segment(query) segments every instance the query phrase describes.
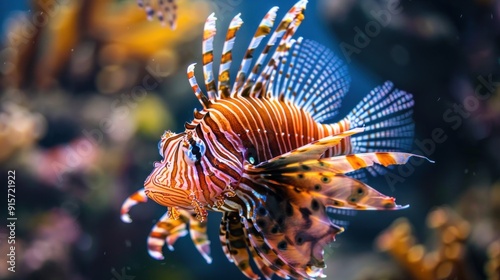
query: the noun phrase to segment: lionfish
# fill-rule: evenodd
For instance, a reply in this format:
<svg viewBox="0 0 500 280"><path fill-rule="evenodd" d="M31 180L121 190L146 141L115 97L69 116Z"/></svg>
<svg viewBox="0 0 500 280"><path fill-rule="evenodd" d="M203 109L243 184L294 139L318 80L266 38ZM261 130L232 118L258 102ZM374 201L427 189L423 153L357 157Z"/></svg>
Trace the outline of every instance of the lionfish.
<svg viewBox="0 0 500 280"><path fill-rule="evenodd" d="M176 0L158 0L157 9L154 8L151 4L151 0L137 0L138 6L145 10L148 20L152 20L155 14L162 25L166 25L167 21L171 29L176 29L177 13L177 5Z"/></svg>
<svg viewBox="0 0 500 280"><path fill-rule="evenodd" d="M334 241L336 235L344 230L329 217L327 209L384 210L406 208L395 203L395 199L382 194L365 183L366 173L381 174L387 166L406 163L413 154L398 152L410 149L413 136L412 107L414 102L411 94L395 89L390 81L372 90L347 116L335 123L326 122L337 115L342 101L350 86L350 78L345 64L329 50L316 42L292 37L303 20L307 0L297 2L285 15L277 27L272 31L278 8L274 7L264 16L242 59L235 81L231 84L230 69L236 34L243 23L238 13L231 21L224 41L217 85L213 71L213 43L216 32L216 19L212 13L205 22L203 39L203 68L206 93L202 92L195 77L193 64L187 68L187 75L192 89L203 108L194 112L194 119L186 125L183 133L164 132L158 145L162 161L154 163L154 169L145 181L144 187L129 197L122 206L122 221L130 222L129 210L133 206L151 199L168 209L152 229L147 241L149 254L155 259L163 259L162 249L165 244L171 249L176 240L189 232L196 247L207 262L211 263L209 241L207 237L207 210L224 212L220 228L220 241L226 256L249 278L257 280L258 276L249 263L251 258L267 280L275 274L283 278L310 279L324 276L324 247ZM253 64L254 52L269 33L269 39Z"/></svg>

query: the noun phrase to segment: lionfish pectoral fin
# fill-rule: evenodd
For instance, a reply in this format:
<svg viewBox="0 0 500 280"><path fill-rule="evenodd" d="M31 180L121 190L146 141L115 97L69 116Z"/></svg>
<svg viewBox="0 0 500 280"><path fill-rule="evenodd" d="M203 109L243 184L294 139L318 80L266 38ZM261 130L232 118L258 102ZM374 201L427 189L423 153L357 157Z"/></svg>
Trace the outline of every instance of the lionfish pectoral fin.
<svg viewBox="0 0 500 280"><path fill-rule="evenodd" d="M258 254L252 246L249 247L249 248L254 261L257 267L260 271L266 280L271 280L273 276L275 273L274 272L264 261ZM286 275L284 275L276 274L282 278L287 279Z"/></svg>
<svg viewBox="0 0 500 280"><path fill-rule="evenodd" d="M206 221L202 222L198 221L194 212L185 210L176 210L178 218L173 220L171 210L167 211L153 227L147 240L148 248L148 252L150 256L158 260L163 260L164 256L162 252L162 248L166 244L169 250L173 251L174 247L173 246L178 239L187 235L188 233L187 227L189 222L189 231L191 238L197 249L207 262L211 263L212 259L210 256L210 244L206 232Z"/></svg>
<svg viewBox="0 0 500 280"><path fill-rule="evenodd" d="M273 248L266 242L265 235L256 228L253 219L248 220L244 220L245 227L248 229L248 236L251 247L250 249L257 265L265 276L271 278L273 274L285 279L290 279L289 275L295 278L304 278L294 267L287 264L283 259L275 248Z"/></svg>
<svg viewBox="0 0 500 280"><path fill-rule="evenodd" d="M261 179L279 186L300 191L304 191L324 206L328 206L339 208L361 210L376 210L401 209L406 207L395 204L395 199L384 195L362 182L343 174L376 165L375 164L386 166L406 163L410 157L416 157L428 159L422 156L412 154L395 152L370 153L339 156L315 160L313 159L300 162L296 162L285 165L277 169L269 171L263 169L259 169Z"/></svg>
<svg viewBox="0 0 500 280"><path fill-rule="evenodd" d="M249 167L247 171L253 183L266 187L269 193L259 194L266 199L254 198L253 214L247 222L251 244L266 262L278 267L292 277L323 277L324 259L324 247L334 240L336 235L345 230L330 219L327 212L327 207L361 210L374 209L401 209L406 207L395 204L395 199L384 195L362 182L343 174L377 164L386 166L406 163L410 157L416 155L401 153L372 153L342 156L320 159L318 158L326 148L336 144L341 139L356 132L355 130L334 138L322 139L316 142L255 167Z"/></svg>
<svg viewBox="0 0 500 280"><path fill-rule="evenodd" d="M376 165L380 165L386 167L393 165L397 165L406 164L411 157L421 158L433 163L433 161L423 156L409 153L397 152L376 152L372 153L363 153L338 156L328 158L307 160L302 162L291 163L279 169L280 173L309 172L332 172L336 174L344 174L353 172L358 170Z"/></svg>
<svg viewBox="0 0 500 280"><path fill-rule="evenodd" d="M242 273L250 279L259 279L259 277L252 269L250 263L250 256L247 248L250 247L246 230L241 222L241 219L238 212L225 212L222 219L219 235L221 244L225 254L229 261L234 263Z"/></svg>
<svg viewBox="0 0 500 280"><path fill-rule="evenodd" d="M126 223L131 223L132 221L129 214L130 209L134 206L140 203L144 203L148 201L144 188L142 188L128 197L123 203L121 207L121 220Z"/></svg>
<svg viewBox="0 0 500 280"><path fill-rule="evenodd" d="M190 236L196 248L203 257L207 262L208 264L212 263L212 258L210 252L210 242L207 235L207 220L201 221L196 217L197 215L196 213L190 212L183 210L188 213L184 214L189 216L189 228Z"/></svg>
<svg viewBox="0 0 500 280"><path fill-rule="evenodd" d="M325 265L323 254L324 247L335 239L336 234L341 233L343 229L331 223L325 211L325 207L313 202L311 196L304 196L291 189L279 187L268 181L268 186L275 191L270 191L265 196L265 201L256 199L252 217L246 221L250 243L263 262L269 266L277 275L302 279L308 279L323 276L323 269Z"/></svg>
<svg viewBox="0 0 500 280"><path fill-rule="evenodd" d="M341 133L323 138L315 141L284 154L263 162L258 165L254 167L250 166L249 169L252 174L255 170L277 170L290 164L299 162L304 161L310 159L319 159L324 152L328 149L340 144L342 140L355 134L363 132L365 130L362 128L356 128Z"/></svg>
<svg viewBox="0 0 500 280"><path fill-rule="evenodd" d="M177 240L179 238L185 236L188 232L186 229L186 227L188 220L184 215L177 219L172 219L170 211L167 211L152 228L147 240L148 250L149 255L155 259L159 260L163 260L164 256L162 252L162 249L166 242L169 250L173 250L173 245Z"/></svg>

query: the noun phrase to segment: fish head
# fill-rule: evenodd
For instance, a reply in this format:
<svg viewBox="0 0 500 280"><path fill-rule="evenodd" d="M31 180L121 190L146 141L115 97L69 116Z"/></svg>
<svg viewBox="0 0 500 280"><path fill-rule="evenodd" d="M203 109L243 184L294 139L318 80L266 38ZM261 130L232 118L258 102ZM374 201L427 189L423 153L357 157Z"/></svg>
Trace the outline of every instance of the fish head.
<svg viewBox="0 0 500 280"><path fill-rule="evenodd" d="M221 170L219 159L210 159L205 155L207 150L207 144L202 138L197 135L195 130L187 130L182 133L165 132L158 144L159 152L163 159L159 162L154 162L154 169L145 181L144 186L145 192L148 197L159 204L168 207L176 207L191 210L209 205L220 205L224 201L223 197L232 191L231 185L238 180L237 176L230 176ZM235 166L241 165L241 162L236 162ZM243 171L235 173L237 175ZM227 164L226 160L223 164Z"/></svg>
<svg viewBox="0 0 500 280"><path fill-rule="evenodd" d="M163 159L159 162L155 162L153 171L146 179L144 183L145 192L148 197L159 204L168 207L173 207L190 208L192 199L190 199L192 191L189 186L190 181L195 173L194 163L205 153L204 149L205 145L193 136L192 133L175 133L167 130L162 136L158 144L159 153Z"/></svg>

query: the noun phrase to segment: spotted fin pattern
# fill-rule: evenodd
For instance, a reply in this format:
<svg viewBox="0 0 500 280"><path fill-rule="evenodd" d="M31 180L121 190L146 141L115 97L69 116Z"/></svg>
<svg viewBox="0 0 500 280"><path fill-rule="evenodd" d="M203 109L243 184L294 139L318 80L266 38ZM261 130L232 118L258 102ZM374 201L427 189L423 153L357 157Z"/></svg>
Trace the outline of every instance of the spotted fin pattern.
<svg viewBox="0 0 500 280"><path fill-rule="evenodd" d="M395 204L395 199L384 195L364 183L343 174L376 165L387 166L406 163L411 156L425 158L417 155L395 152L387 152L343 155L327 158L321 158L326 150L340 143L342 139L364 131L360 127L337 135L326 137L264 162L256 166L248 165L246 172L247 183L257 189L267 189L267 194L259 190L259 195L252 198L254 205L246 221L251 245L265 262L272 264L271 268L296 278L307 278L323 277L324 262L323 248L335 239L336 234L342 232L343 228L335 224L327 215L327 206L339 209L366 210L395 210L407 207Z"/></svg>
<svg viewBox="0 0 500 280"><path fill-rule="evenodd" d="M413 156L427 159L422 156L407 153L395 152L382 152L354 154L325 158L320 158L323 153L332 146L338 145L343 138L364 131L358 128L344 132L338 135L326 137L255 166L249 166L247 171L249 175L259 177L257 181L266 185L270 182L279 186L290 188L297 188L291 186L301 186L306 190L310 191L312 196L318 198L323 205L341 208L364 209L399 209L403 207L395 204L393 198L385 196L362 182L343 174L376 165L386 166L404 164ZM321 192L316 190L321 188Z"/></svg>
<svg viewBox="0 0 500 280"><path fill-rule="evenodd" d="M153 20L155 13L159 21L164 25L168 24L172 30L176 30L177 12L177 7L176 0L159 0L153 5L150 0L136 0L139 7L145 10L148 20Z"/></svg>
<svg viewBox="0 0 500 280"><path fill-rule="evenodd" d="M325 211L325 207L310 197L301 193L297 188L287 189L269 183L268 187L278 187L276 192L268 194L265 201L261 201L256 206L256 211L250 220L254 227L254 231L249 240L256 239L261 242L254 242L257 251L261 253L262 257L270 262L273 268L285 274L299 279L304 278L323 277L322 269L326 267L323 256L323 248L335 239L336 235L344 230L331 222Z"/></svg>
<svg viewBox="0 0 500 280"><path fill-rule="evenodd" d="M222 219L219 235L224 252L229 261L234 263L242 272L246 276L251 279L259 279L258 275L253 271L250 265L250 256L247 247L249 247L248 235L245 228L241 222L241 218L237 212L225 212Z"/></svg>

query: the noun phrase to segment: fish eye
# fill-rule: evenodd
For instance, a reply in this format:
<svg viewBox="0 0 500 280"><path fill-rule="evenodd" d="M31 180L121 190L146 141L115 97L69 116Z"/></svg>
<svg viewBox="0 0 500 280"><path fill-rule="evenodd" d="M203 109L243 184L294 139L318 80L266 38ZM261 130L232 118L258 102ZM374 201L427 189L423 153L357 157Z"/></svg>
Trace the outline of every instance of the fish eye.
<svg viewBox="0 0 500 280"><path fill-rule="evenodd" d="M191 138L189 141L189 146L187 150L185 151L186 155L190 161L195 162L196 162L200 161L203 156L204 155L206 150L206 146L204 142L202 140L198 139Z"/></svg>
<svg viewBox="0 0 500 280"><path fill-rule="evenodd" d="M249 163L253 165L257 165L259 162L257 153L255 148L253 147L251 147L247 149L245 154L245 158Z"/></svg>
<svg viewBox="0 0 500 280"><path fill-rule="evenodd" d="M162 145L163 147L163 140L160 140L158 143L158 149L160 156L162 156L164 159L164 153Z"/></svg>

